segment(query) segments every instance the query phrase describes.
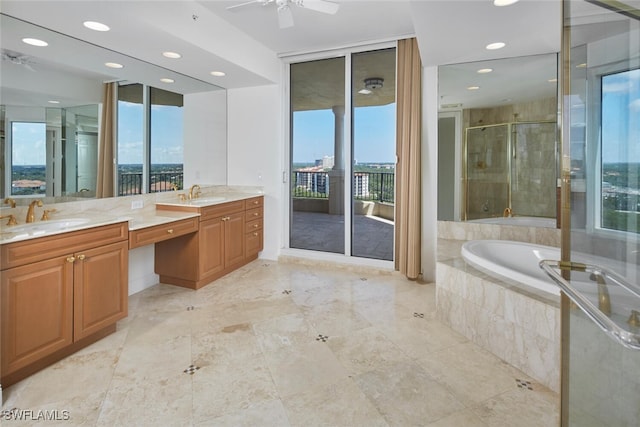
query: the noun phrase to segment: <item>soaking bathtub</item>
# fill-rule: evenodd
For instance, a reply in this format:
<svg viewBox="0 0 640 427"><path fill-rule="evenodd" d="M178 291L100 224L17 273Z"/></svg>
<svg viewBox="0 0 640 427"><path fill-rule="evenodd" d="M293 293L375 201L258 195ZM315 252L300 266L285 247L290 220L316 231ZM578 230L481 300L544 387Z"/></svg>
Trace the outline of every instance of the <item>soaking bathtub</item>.
<svg viewBox="0 0 640 427"><path fill-rule="evenodd" d="M539 266L540 260L560 260L560 248L551 247L521 242L501 240L471 240L462 245L461 254L465 261L474 267L495 277L511 279L553 295L559 295L559 288Z"/></svg>

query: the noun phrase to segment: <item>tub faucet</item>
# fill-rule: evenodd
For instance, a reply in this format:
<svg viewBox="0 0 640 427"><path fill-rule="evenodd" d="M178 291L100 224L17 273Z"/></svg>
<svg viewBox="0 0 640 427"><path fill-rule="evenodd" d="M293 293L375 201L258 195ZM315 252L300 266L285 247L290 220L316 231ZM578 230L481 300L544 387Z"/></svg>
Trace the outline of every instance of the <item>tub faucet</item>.
<svg viewBox="0 0 640 427"><path fill-rule="evenodd" d="M35 221L35 217L34 210L35 206L42 207L43 205L42 201L40 200L33 200L29 205L29 207L27 213L25 222L28 223L32 223Z"/></svg>
<svg viewBox="0 0 640 427"><path fill-rule="evenodd" d="M514 217L512 209L509 207L508 207L504 209L503 213L503 217Z"/></svg>

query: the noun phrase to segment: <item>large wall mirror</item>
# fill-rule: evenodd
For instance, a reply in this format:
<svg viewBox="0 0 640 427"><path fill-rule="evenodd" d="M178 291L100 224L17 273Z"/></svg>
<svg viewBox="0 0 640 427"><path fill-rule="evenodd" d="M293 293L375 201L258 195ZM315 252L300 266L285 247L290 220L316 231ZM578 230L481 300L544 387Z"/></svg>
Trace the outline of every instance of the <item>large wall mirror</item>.
<svg viewBox="0 0 640 427"><path fill-rule="evenodd" d="M207 160L206 180L203 184L226 184L226 90L208 83L86 42L0 13L0 38L2 58L0 76L0 198L11 197L21 204L35 197L51 202L69 201L95 196L98 171L98 151L104 102L103 88L105 83L114 83L117 87L115 106L116 161L114 165L114 197L181 188L185 182L201 177L198 153L200 143L216 155ZM22 41L26 37L47 41L48 46L33 46ZM122 68L109 68L106 63L121 64Z"/></svg>
<svg viewBox="0 0 640 427"><path fill-rule="evenodd" d="M557 89L557 54L537 55L439 66L439 99L440 103L438 155L438 219L449 221L471 221L520 225L556 227L557 205L557 165L558 139L557 116L558 112Z"/></svg>

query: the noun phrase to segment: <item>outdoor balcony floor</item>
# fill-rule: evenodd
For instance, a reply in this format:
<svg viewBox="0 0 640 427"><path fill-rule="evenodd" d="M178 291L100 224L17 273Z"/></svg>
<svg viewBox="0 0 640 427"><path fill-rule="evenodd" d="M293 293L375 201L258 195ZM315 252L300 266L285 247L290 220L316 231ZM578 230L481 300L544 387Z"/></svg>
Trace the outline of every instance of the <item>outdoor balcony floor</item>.
<svg viewBox="0 0 640 427"><path fill-rule="evenodd" d="M290 235L290 247L294 248L337 253L344 253L344 216L313 212L294 211L292 215L292 227ZM360 215L354 215L352 239L352 255L361 257L393 261L394 235L394 227L393 222L379 217Z"/></svg>

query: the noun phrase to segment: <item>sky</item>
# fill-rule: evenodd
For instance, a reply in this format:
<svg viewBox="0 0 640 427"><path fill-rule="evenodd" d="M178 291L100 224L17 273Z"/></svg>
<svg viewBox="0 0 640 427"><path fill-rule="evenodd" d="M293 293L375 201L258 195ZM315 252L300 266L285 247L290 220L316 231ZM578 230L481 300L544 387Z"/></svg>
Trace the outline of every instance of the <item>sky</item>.
<svg viewBox="0 0 640 427"><path fill-rule="evenodd" d="M152 145L151 156L151 164L183 163L183 130L182 111L181 107L153 105L152 109L151 130ZM142 164L143 153L142 149L143 125L142 104L119 102L118 151L118 163L123 164ZM14 165L46 165L46 124L38 122L12 122L12 161Z"/></svg>
<svg viewBox="0 0 640 427"><path fill-rule="evenodd" d="M13 165L46 165L46 124L35 122L12 122L12 161Z"/></svg>
<svg viewBox="0 0 640 427"><path fill-rule="evenodd" d="M354 116L354 158L359 163L395 162L395 103L383 106L356 108ZM331 109L295 112L293 118L293 163L311 163L326 156L334 156L334 115Z"/></svg>
<svg viewBox="0 0 640 427"><path fill-rule="evenodd" d="M602 77L602 155L603 163L618 163L623 162L640 163L640 69L636 69Z"/></svg>
<svg viewBox="0 0 640 427"><path fill-rule="evenodd" d="M183 163L183 128L182 111L181 107L153 105L151 113L151 164ZM118 101L118 164L143 164L143 108L141 104Z"/></svg>

